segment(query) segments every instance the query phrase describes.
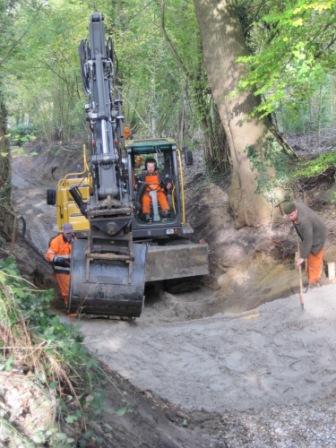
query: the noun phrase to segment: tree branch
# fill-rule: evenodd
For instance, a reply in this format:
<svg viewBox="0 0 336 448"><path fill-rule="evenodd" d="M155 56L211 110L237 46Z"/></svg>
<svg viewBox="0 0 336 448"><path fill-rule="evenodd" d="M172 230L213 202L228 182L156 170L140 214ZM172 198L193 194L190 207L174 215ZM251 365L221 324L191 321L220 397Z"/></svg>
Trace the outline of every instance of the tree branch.
<svg viewBox="0 0 336 448"><path fill-rule="evenodd" d="M168 34L168 33L165 26L165 0L156 0L156 2L161 11L161 28L166 41L172 52L176 60L185 74L189 80L193 80L193 77L184 63L183 59L179 54L172 41L172 40Z"/></svg>
<svg viewBox="0 0 336 448"><path fill-rule="evenodd" d="M48 62L39 60L39 61L43 66L43 64L53 73L67 85L68 85L68 79L61 76Z"/></svg>
<svg viewBox="0 0 336 448"><path fill-rule="evenodd" d="M30 30L29 26L12 44L10 48L8 50L6 54L0 61L0 67L2 67L5 62L9 57L15 50L19 44L28 33ZM38 8L37 8L33 17L35 17L43 7L43 3L42 2Z"/></svg>

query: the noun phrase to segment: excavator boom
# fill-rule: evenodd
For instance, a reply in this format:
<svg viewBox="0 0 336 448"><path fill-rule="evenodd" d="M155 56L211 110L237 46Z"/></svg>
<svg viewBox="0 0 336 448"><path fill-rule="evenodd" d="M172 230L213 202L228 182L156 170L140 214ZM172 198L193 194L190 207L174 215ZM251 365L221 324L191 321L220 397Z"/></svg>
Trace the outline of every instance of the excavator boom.
<svg viewBox="0 0 336 448"><path fill-rule="evenodd" d="M143 244L134 244L132 230L133 208L129 193L127 166L123 166L123 116L121 112L121 101L116 94L112 44L111 40L105 42L103 15L97 12L91 15L89 27L89 39L81 42L79 50L84 89L89 101L85 108L91 133L91 147L89 163L93 184L93 190L87 202L83 201L78 187L70 187L70 193L81 211L89 221L90 227L87 239L78 239L74 241L71 265L71 285L68 306L70 312L81 311L92 314L116 315L132 317L140 316L144 298L145 268L147 247Z"/></svg>

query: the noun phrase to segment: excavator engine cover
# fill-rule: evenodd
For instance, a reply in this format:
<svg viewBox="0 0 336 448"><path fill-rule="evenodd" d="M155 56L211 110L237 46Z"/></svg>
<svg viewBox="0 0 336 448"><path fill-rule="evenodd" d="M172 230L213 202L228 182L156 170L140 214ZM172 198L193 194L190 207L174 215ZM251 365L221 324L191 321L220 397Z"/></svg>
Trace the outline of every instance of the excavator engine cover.
<svg viewBox="0 0 336 448"><path fill-rule="evenodd" d="M89 261L86 254L87 248L87 240L75 240L73 244L71 264L71 278L70 295L68 305L68 311L71 313L82 313L96 315L116 316L127 317L139 317L143 308L145 276L145 268L147 248L146 244L133 244L133 261L129 264L122 261L98 260L93 259Z"/></svg>

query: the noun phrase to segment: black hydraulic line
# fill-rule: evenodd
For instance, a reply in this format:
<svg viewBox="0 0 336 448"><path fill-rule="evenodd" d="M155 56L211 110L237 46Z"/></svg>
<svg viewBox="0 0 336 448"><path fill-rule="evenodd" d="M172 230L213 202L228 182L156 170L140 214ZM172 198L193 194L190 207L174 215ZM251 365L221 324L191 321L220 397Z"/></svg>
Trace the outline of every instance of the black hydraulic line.
<svg viewBox="0 0 336 448"><path fill-rule="evenodd" d="M77 186L74 186L70 188L69 191L72 197L79 208L82 214L86 217L87 217L87 205L83 200L80 191Z"/></svg>

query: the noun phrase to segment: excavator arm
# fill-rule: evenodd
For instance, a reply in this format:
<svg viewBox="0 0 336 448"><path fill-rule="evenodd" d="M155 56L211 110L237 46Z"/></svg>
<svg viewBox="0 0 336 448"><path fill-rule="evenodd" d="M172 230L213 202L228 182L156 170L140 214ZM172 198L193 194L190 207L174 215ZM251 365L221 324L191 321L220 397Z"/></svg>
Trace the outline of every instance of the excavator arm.
<svg viewBox="0 0 336 448"><path fill-rule="evenodd" d="M93 191L87 203L82 200L79 189L75 186L69 191L80 210L89 221L90 227L88 239L79 239L74 242L71 266L71 285L68 305L71 312L83 312L98 315L115 315L131 317L139 316L143 307L146 257L146 244L134 244L132 230L133 208L129 190L127 165L122 162L126 159L123 138L123 117L121 109L122 103L117 94L114 69L112 40L105 41L103 15L97 12L91 15L89 26L89 39L81 42L79 49L84 90L89 99L85 107L87 119L91 133L89 165L93 181Z"/></svg>

